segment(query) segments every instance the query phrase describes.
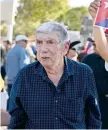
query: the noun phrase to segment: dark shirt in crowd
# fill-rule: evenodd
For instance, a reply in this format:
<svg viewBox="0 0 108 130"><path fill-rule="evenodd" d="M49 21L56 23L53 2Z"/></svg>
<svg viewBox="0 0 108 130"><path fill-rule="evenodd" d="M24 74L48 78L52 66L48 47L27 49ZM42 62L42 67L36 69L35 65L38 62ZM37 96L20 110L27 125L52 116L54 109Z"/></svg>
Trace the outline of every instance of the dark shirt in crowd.
<svg viewBox="0 0 108 130"><path fill-rule="evenodd" d="M100 108L102 119L102 129L108 129L108 120L107 122L108 116L108 73L105 69L105 62L101 57L101 56L95 53L91 54L90 54L86 56L85 57L82 61L84 63L90 66L94 73L96 84L96 85L98 92L99 102Z"/></svg>
<svg viewBox="0 0 108 130"><path fill-rule="evenodd" d="M95 87L95 83L92 70L87 66L80 63L78 63L68 59L65 59L65 65L64 72L57 86L56 87L50 79L49 79L45 70L41 64L38 61L22 69L18 75L12 89L10 98L10 102L9 111L11 115L11 120L8 128L11 129L20 129L18 128L25 129L87 129L85 128L92 129L100 129L101 127L101 121L99 108L97 100L97 92Z"/></svg>

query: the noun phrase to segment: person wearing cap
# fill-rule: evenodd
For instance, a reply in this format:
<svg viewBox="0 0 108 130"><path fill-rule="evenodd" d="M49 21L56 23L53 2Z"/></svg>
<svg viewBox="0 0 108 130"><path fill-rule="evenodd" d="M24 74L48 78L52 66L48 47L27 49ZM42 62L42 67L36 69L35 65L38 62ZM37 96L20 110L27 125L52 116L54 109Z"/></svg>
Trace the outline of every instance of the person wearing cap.
<svg viewBox="0 0 108 130"><path fill-rule="evenodd" d="M27 45L28 38L24 35L17 35L15 40L16 44L13 48L9 50L6 56L6 72L8 80L7 79L8 85L7 90L8 92L9 97L10 95L11 89L16 76L18 73L22 68L30 63L30 59L28 54L27 53L25 49Z"/></svg>
<svg viewBox="0 0 108 130"><path fill-rule="evenodd" d="M10 129L88 129L101 129L101 121L96 88L92 70L87 66L81 63L76 62L65 57L69 48L69 40L67 31L60 23L56 22L46 22L39 26L36 30L36 40L37 58L37 62L31 64L21 70L17 76L12 89L10 98L9 111L11 118L10 123L8 127Z"/></svg>
<svg viewBox="0 0 108 130"><path fill-rule="evenodd" d="M99 52L102 57L106 62L105 63L105 68L108 72L108 29L104 31L104 29L102 28L98 28L100 27L93 26L93 33L95 41L96 46ZM94 1L90 3L89 9L89 13L90 13L93 19L94 22L96 15L96 14L99 6L101 6L101 1L99 0L94 0Z"/></svg>
<svg viewBox="0 0 108 130"><path fill-rule="evenodd" d="M69 48L69 49L66 55L67 57L75 61L78 61L78 54L76 46L81 42L79 41L73 41L75 42L71 42Z"/></svg>

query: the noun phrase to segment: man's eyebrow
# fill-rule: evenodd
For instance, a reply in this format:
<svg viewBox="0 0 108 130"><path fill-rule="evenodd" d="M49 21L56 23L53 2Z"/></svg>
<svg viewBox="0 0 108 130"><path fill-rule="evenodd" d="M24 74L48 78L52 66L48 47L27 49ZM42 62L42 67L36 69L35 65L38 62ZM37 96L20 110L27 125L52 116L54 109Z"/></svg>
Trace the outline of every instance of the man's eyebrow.
<svg viewBox="0 0 108 130"><path fill-rule="evenodd" d="M42 41L41 39L37 39L35 40Z"/></svg>
<svg viewBox="0 0 108 130"><path fill-rule="evenodd" d="M49 38L46 40L50 41L51 40L55 42L59 42L58 41L52 38Z"/></svg>
<svg viewBox="0 0 108 130"><path fill-rule="evenodd" d="M57 42L56 40L51 38L47 38L46 41L51 41L49 40ZM35 40L42 41L41 39L37 39Z"/></svg>

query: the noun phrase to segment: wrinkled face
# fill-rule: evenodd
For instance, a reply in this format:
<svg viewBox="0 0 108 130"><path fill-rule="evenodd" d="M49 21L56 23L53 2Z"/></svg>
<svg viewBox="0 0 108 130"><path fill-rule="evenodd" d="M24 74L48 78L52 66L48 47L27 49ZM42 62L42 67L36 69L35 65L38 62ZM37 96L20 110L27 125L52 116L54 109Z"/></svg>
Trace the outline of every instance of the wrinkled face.
<svg viewBox="0 0 108 130"><path fill-rule="evenodd" d="M51 68L53 66L58 64L62 59L66 52L66 48L65 50L64 47L62 47L60 43L61 41L60 42L60 37L58 32L53 32L49 33L37 33L36 36L36 41L37 57L38 61L45 67L47 67Z"/></svg>

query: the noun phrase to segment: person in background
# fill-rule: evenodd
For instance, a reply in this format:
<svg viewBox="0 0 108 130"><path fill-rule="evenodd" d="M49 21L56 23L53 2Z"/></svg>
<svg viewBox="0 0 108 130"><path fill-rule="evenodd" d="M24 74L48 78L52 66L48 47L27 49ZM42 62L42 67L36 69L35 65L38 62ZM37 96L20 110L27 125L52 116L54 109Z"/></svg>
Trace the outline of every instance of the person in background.
<svg viewBox="0 0 108 130"><path fill-rule="evenodd" d="M37 62L31 64L21 70L17 76L12 88L9 107L9 112L11 116L11 120L8 128L11 129L101 129L101 117L99 108L96 88L92 70L87 66L81 63L76 62L65 57L69 48L69 40L67 31L60 23L56 22L47 22L40 25L36 30L36 42L37 58Z"/></svg>
<svg viewBox="0 0 108 130"><path fill-rule="evenodd" d="M84 46L83 46L79 47L79 49L80 51L78 57L78 61L81 62L82 60L87 54L85 51Z"/></svg>
<svg viewBox="0 0 108 130"><path fill-rule="evenodd" d="M80 41L73 41L75 42L70 42L69 50L68 51L66 56L71 59L75 61L78 61L78 53L76 48L74 47L78 46L76 45L80 43Z"/></svg>
<svg viewBox="0 0 108 130"><path fill-rule="evenodd" d="M104 29L102 28L98 28L100 27L93 26L93 33L95 41L96 46L99 52L102 57L106 62L105 63L105 67L108 72L108 36L105 36ZM90 3L89 8L89 12L93 19L94 22L95 20L96 14L98 9L101 5L101 1L99 0L94 0L94 1Z"/></svg>
<svg viewBox="0 0 108 130"><path fill-rule="evenodd" d="M30 62L33 63L35 61L36 57L36 55L35 55L31 45L32 45L32 42L30 40L27 45L26 50L28 53L30 57Z"/></svg>
<svg viewBox="0 0 108 130"><path fill-rule="evenodd" d="M17 35L15 40L16 44L13 48L8 51L6 57L6 72L8 80L7 79L8 84L8 88L7 86L8 92L9 97L10 95L11 89L16 76L17 76L18 72L24 67L29 64L30 64L30 58L28 54L25 49L27 45L28 39L25 35Z"/></svg>
<svg viewBox="0 0 108 130"><path fill-rule="evenodd" d="M5 81L6 73L5 64L5 60L7 52L12 48L12 43L8 40L4 41L3 41L2 45L3 43L3 48L1 48L1 75L3 80Z"/></svg>
<svg viewBox="0 0 108 130"><path fill-rule="evenodd" d="M93 70L96 83L97 91L98 89L99 104L101 113L102 121L102 129L108 129L108 124L107 120L108 116L108 73L105 69L104 64L105 62L100 55L97 49L96 48L95 42L93 43L94 53L90 54L89 54L83 58L82 62L88 65Z"/></svg>
<svg viewBox="0 0 108 130"><path fill-rule="evenodd" d="M12 43L8 40L4 41L3 40L4 47L5 45L6 53L12 48Z"/></svg>
<svg viewBox="0 0 108 130"><path fill-rule="evenodd" d="M94 49L95 49L93 45L94 44L94 40L93 39L89 37L87 40L86 44L85 45L85 49L84 50L86 54L90 54L94 53Z"/></svg>
<svg viewBox="0 0 108 130"><path fill-rule="evenodd" d="M5 79L6 74L5 67L5 58L6 52L4 46L0 46L0 50L1 58L0 57L1 62L0 63L0 67L1 71L0 72L1 72L1 76L4 81Z"/></svg>

